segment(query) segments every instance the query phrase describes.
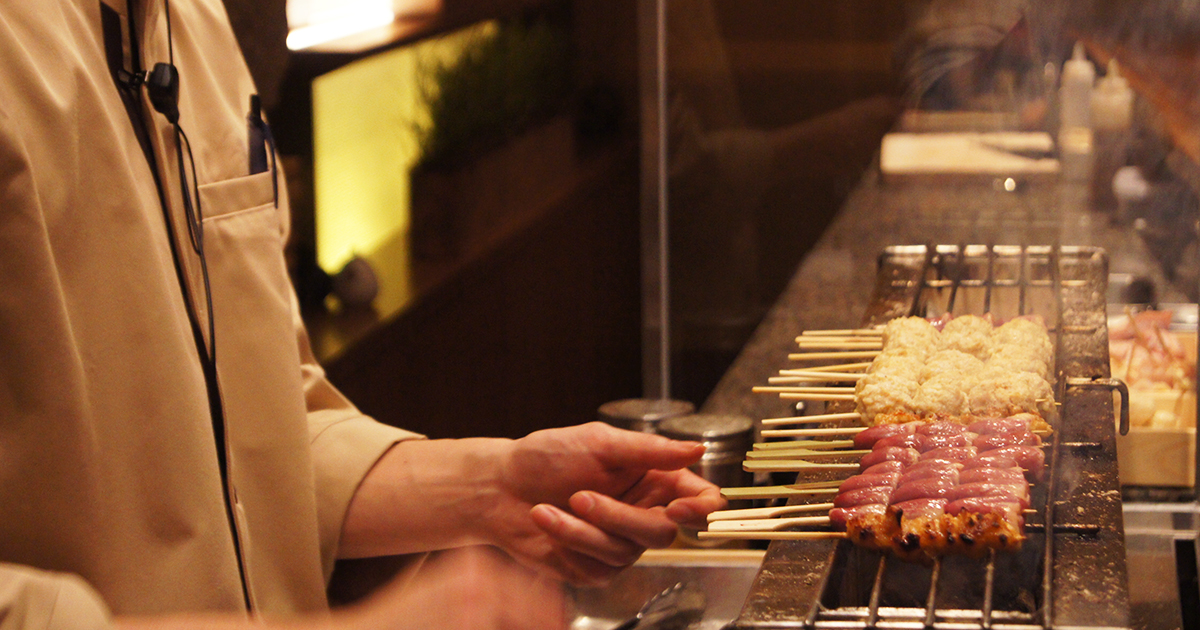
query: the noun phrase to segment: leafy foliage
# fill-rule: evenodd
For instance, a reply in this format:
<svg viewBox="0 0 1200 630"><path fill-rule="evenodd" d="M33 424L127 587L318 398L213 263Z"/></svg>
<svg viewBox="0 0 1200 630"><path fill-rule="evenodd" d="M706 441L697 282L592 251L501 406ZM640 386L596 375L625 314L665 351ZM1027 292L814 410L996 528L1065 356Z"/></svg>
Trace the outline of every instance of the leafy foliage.
<svg viewBox="0 0 1200 630"><path fill-rule="evenodd" d="M561 28L544 19L529 23L514 18L500 23L498 28L474 37L454 62L434 62L420 74L427 79L420 87L429 112L429 120L423 125L418 125L417 134L421 152L417 167L449 168L477 153L498 145L554 112L565 100L571 89L569 45Z"/></svg>

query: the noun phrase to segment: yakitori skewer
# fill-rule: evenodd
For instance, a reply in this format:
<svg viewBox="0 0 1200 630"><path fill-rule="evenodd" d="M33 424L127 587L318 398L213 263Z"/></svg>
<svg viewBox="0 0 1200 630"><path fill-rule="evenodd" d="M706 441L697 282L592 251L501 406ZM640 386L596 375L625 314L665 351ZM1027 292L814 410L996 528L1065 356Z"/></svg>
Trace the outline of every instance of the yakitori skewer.
<svg viewBox="0 0 1200 630"><path fill-rule="evenodd" d="M826 502L770 507L720 510L710 513L707 517L707 522L726 521L751 520L757 519L764 520L786 517L795 514L800 514L812 512L825 512L827 517L828 511L834 507L833 503ZM1036 514L1037 510L1028 508L1022 511L1023 514Z"/></svg>
<svg viewBox="0 0 1200 630"><path fill-rule="evenodd" d="M773 426L807 424L820 424L833 422L852 421L856 421L861 419L861 414L854 412L846 412L842 413L834 413L803 416L774 418L762 419L761 426Z"/></svg>

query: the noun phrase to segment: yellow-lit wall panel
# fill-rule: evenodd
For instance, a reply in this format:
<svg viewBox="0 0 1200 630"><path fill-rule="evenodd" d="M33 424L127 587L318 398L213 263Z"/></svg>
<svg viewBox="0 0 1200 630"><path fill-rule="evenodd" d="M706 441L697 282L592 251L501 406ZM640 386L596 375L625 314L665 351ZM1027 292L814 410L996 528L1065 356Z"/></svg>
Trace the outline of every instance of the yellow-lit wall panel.
<svg viewBox="0 0 1200 630"><path fill-rule="evenodd" d="M436 61L453 60L469 39L494 32L495 24L489 22L438 38L364 59L317 78L313 83L314 179L318 262L327 272L336 272L353 254L371 252L384 242L407 229L409 221L409 171L419 155L415 125L428 118L419 87L421 74L428 71Z"/></svg>

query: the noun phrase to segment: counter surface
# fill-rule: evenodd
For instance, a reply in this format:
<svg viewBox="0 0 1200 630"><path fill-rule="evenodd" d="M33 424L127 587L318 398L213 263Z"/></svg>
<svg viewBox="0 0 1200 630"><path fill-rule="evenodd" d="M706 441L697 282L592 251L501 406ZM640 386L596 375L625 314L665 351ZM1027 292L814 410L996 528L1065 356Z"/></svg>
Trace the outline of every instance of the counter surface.
<svg viewBox="0 0 1200 630"><path fill-rule="evenodd" d="M763 384L786 364L793 338L805 330L853 328L862 322L874 286L878 257L886 246L921 244L1074 245L1103 247L1109 254L1111 274L1129 274L1153 280L1161 303L1188 302L1182 292L1172 287L1144 241L1130 225L1113 225L1110 214L1089 210L1086 184L1016 182L1015 192L1006 191L1002 182L883 182L877 168L869 169L825 234L801 264L789 284L702 407L701 412L741 414L757 419L791 414L788 404L769 396L749 394L753 386ZM1194 229L1190 223L1177 227L1182 231Z"/></svg>

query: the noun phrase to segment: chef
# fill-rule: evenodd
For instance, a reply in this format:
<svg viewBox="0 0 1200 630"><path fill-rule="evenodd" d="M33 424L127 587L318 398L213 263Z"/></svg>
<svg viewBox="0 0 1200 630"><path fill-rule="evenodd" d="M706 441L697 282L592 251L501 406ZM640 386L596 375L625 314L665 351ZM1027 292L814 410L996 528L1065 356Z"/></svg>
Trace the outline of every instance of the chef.
<svg viewBox="0 0 1200 630"><path fill-rule="evenodd" d="M522 439L431 440L367 419L326 380L309 349L281 255L289 220L286 193L254 90L220 0L12 0L0 6L0 437L0 628L235 628L250 624L350 628L552 627L563 622L553 579L601 583L650 547L670 544L678 524L700 521L723 503L716 488L684 470L702 454L703 447L594 424L534 433ZM522 569L487 553L449 553L415 576L402 575L365 604L330 614L324 590L336 559L426 552L478 545L503 549Z"/></svg>

